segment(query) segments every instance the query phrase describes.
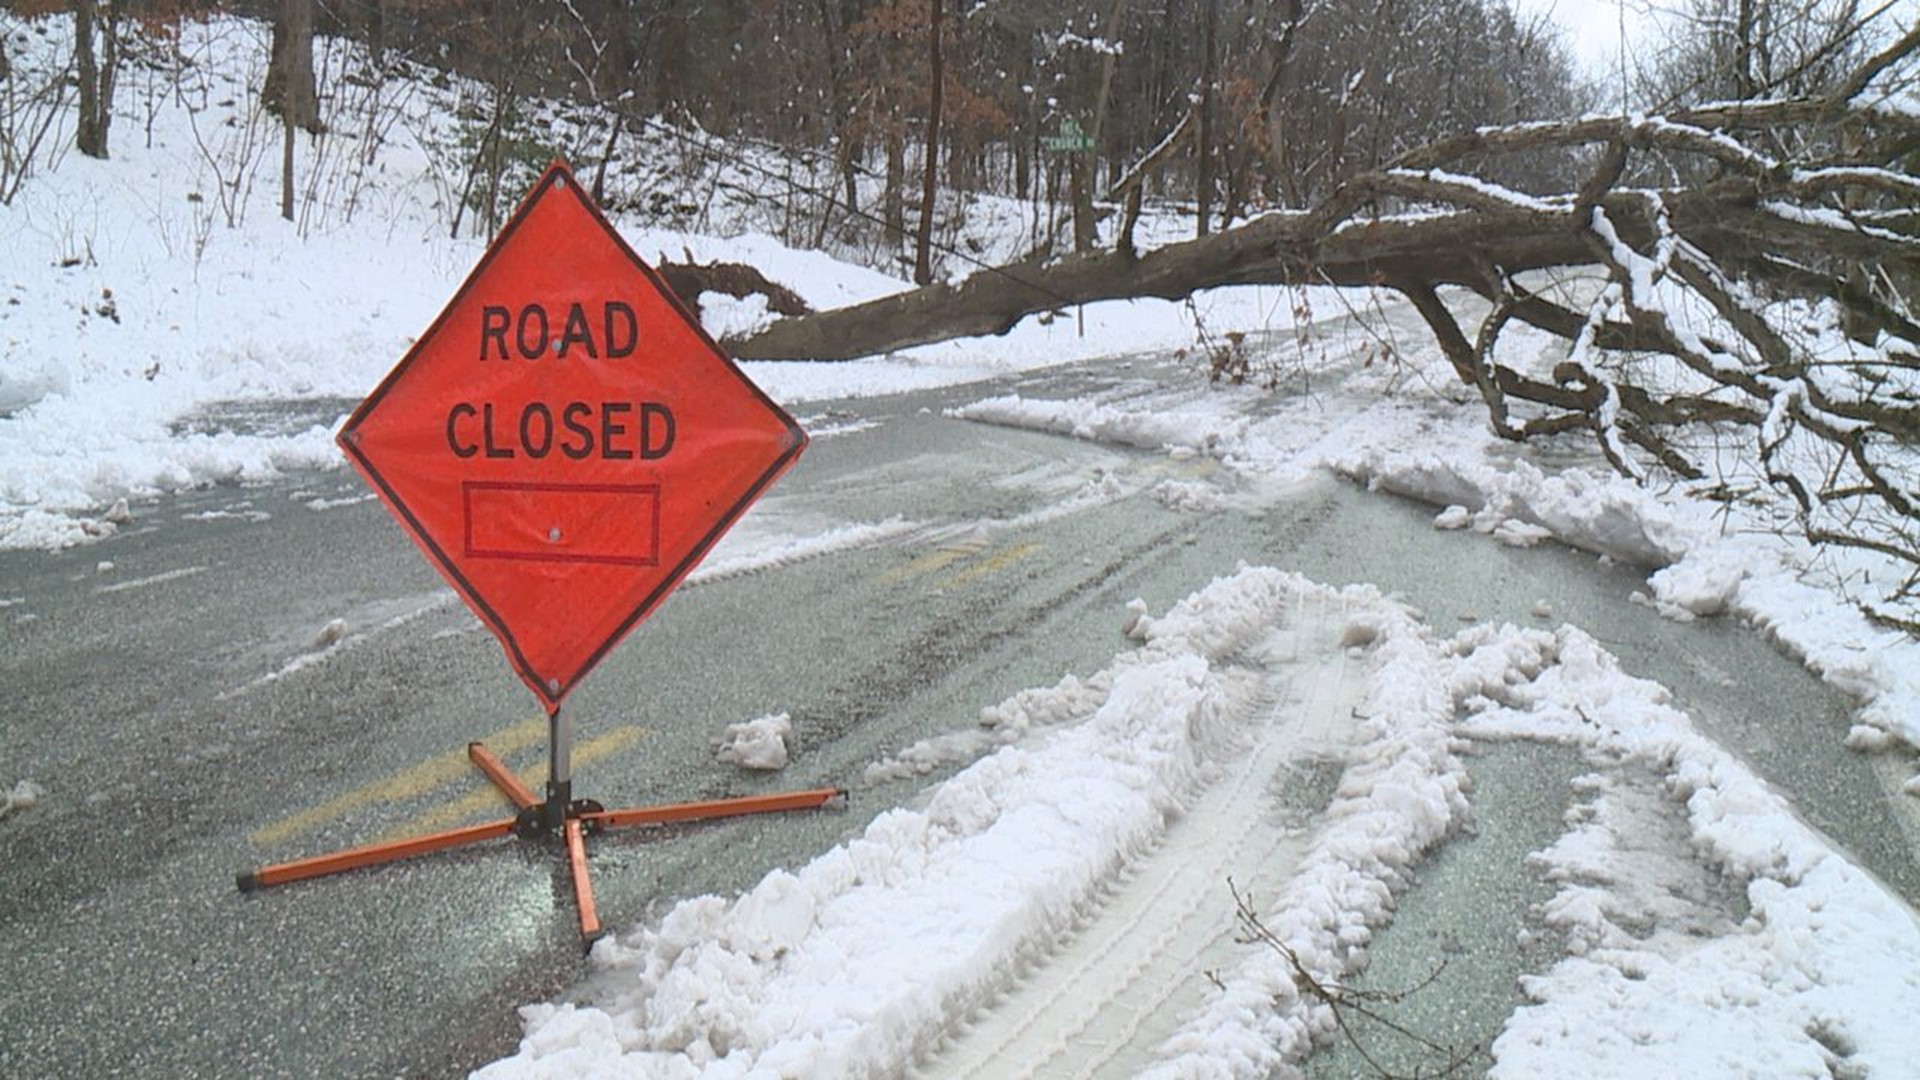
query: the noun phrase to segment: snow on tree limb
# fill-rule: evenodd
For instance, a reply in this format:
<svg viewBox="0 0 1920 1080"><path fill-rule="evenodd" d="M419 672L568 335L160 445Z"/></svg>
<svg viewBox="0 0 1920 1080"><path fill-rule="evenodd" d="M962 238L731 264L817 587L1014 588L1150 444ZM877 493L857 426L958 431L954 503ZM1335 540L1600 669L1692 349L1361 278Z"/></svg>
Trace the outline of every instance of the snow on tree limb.
<svg viewBox="0 0 1920 1080"><path fill-rule="evenodd" d="M1423 318L1460 381L1483 399L1494 432L1514 441L1583 430L1623 475L1704 477L1695 446L1737 438L1749 445L1761 481L1790 496L1809 540L1872 551L1906 567L1872 610L1899 626L1920 629L1920 622L1920 313L1920 108L1874 86L1889 71L1909 78L1920 29L1874 57L1827 96L1719 103L1652 116L1602 116L1476 129L1405 152L1382 168L1350 177L1310 208L1270 213L1205 237L1138 253L1131 248L1005 268L840 310L784 321L733 345L742 358L851 359L964 335L1003 333L1028 314L1091 301L1137 297L1182 298L1198 290L1236 284L1383 285L1403 293ZM1495 179L1501 159L1546 151L1572 155L1584 178L1557 192L1524 191ZM1501 353L1501 334L1518 321L1566 338L1568 357L1544 373ZM1597 297L1555 283L1564 268L1596 266L1608 281ZM1471 308L1446 286L1463 287L1492 306L1471 336L1455 312ZM1635 362L1646 355L1670 356L1678 365Z"/></svg>

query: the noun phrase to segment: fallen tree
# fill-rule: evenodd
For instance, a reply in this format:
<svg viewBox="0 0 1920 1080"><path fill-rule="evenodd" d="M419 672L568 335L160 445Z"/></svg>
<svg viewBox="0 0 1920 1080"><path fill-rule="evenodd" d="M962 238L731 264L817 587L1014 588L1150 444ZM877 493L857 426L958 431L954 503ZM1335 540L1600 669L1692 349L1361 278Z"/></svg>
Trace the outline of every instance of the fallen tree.
<svg viewBox="0 0 1920 1080"><path fill-rule="evenodd" d="M808 314L812 310L800 297L789 289L769 280L755 268L741 263L713 261L703 264L696 261L689 252L683 262L662 259L655 268L667 285L697 315L701 312L703 293L718 292L740 300L757 295L765 298L769 310L787 317Z"/></svg>
<svg viewBox="0 0 1920 1080"><path fill-rule="evenodd" d="M1727 478L1727 498L1764 484L1788 494L1811 541L1874 551L1903 565L1904 580L1876 590L1871 612L1914 632L1920 599L1920 202L1920 95L1910 92L1920 28L1913 29L1823 96L1742 101L1676 111L1664 117L1602 116L1476 130L1405 153L1385 167L1350 179L1314 208L1265 215L1238 227L1136 255L1129 246L1048 263L1007 266L854 306L782 321L728 346L743 359L845 360L957 337L1004 333L1028 315L1094 301L1142 297L1179 299L1199 290L1237 284L1377 286L1399 291L1421 315L1459 380L1483 398L1493 430L1506 439L1589 433L1616 470L1645 479L1652 469L1699 480L1729 432L1746 441L1758 475ZM1577 188L1540 197L1489 181L1487 165L1511 154L1562 152L1583 163ZM1501 333L1518 320L1567 339L1567 356L1545 371L1499 354ZM1441 290L1458 286L1479 295L1486 313L1470 328ZM1590 281L1581 289L1554 272L1576 267Z"/></svg>

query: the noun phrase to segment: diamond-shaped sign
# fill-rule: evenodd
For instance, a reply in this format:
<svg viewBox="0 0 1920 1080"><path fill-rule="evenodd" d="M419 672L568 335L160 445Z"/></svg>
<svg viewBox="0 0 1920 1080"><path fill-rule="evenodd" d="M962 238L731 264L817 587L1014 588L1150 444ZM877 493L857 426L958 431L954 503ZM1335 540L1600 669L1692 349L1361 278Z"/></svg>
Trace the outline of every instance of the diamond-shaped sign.
<svg viewBox="0 0 1920 1080"><path fill-rule="evenodd" d="M659 278L625 243L563 165L557 162L544 175L436 321L347 421L337 441L424 553L501 642L516 670L552 712L589 669L655 608L805 447L805 433L725 356Z"/></svg>

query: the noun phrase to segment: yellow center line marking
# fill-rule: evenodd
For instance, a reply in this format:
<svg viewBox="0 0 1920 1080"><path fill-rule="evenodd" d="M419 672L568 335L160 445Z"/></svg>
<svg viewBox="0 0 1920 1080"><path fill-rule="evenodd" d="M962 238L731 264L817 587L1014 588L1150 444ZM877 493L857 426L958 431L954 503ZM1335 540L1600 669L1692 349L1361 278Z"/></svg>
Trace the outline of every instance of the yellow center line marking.
<svg viewBox="0 0 1920 1080"><path fill-rule="evenodd" d="M973 540L947 545L902 566L891 569L881 575L881 580L888 584L896 584L908 578L939 571L961 561L978 556L988 546L985 540Z"/></svg>
<svg viewBox="0 0 1920 1080"><path fill-rule="evenodd" d="M511 801L489 782L483 786L436 806L389 830L375 841L383 843L420 834L442 831L489 812L497 812L502 803L511 808ZM648 733L646 728L624 725L574 748L571 757L571 765L578 768L618 753L637 742ZM527 786L538 793L544 788L547 777L547 762L542 762L520 777Z"/></svg>
<svg viewBox="0 0 1920 1080"><path fill-rule="evenodd" d="M475 771L464 748L431 757L419 764L346 793L327 802L256 830L248 838L257 845L277 844L359 809L383 801L397 801L415 797L454 781ZM509 753L540 741L546 734L547 723L543 716L495 731L481 740L498 753Z"/></svg>
<svg viewBox="0 0 1920 1080"><path fill-rule="evenodd" d="M964 585L999 572L1016 563L1031 557L1044 549L1046 545L1036 542L1027 542L997 553L988 558L957 571L942 581L939 586L943 588Z"/></svg>

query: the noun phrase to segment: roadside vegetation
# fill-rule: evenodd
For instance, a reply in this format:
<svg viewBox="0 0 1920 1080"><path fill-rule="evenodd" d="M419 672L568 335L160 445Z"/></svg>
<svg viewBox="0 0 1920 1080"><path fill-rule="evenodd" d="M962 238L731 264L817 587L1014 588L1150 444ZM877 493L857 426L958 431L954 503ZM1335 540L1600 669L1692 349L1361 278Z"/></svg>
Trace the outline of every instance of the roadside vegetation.
<svg viewBox="0 0 1920 1080"><path fill-rule="evenodd" d="M277 187L281 215L305 231L369 210L397 127L418 121L423 86L457 122L417 126L447 235L489 236L545 162L564 156L616 210L687 228L751 229L915 280L921 290L739 330L730 343L743 358L837 359L990 332L1095 299L1184 296L1225 284L1384 286L1404 296L1504 439L1588 439L1620 473L1646 482L1707 485L1723 500L1784 500L1806 540L1871 553L1894 568L1858 585L1859 603L1884 625L1920 629L1920 498L1912 449L1920 433L1918 218L1920 28L1891 0L1689 0L1665 18L1666 37L1597 79L1580 75L1550 25L1496 0L1214 0L948 3L944 0L454 3L154 4L76 0L10 5L0 78L0 204L70 153L103 159L151 133L162 102L187 106L209 178L180 242L197 251L242 220L255 188ZM231 15L259 17L257 60L241 84L214 78L182 44L184 25ZM1546 356L1503 348L1503 331L1523 322L1563 341ZM691 265L697 285L739 272ZM1235 377L1230 343L1215 367ZM64 34L61 50L28 46Z"/></svg>

